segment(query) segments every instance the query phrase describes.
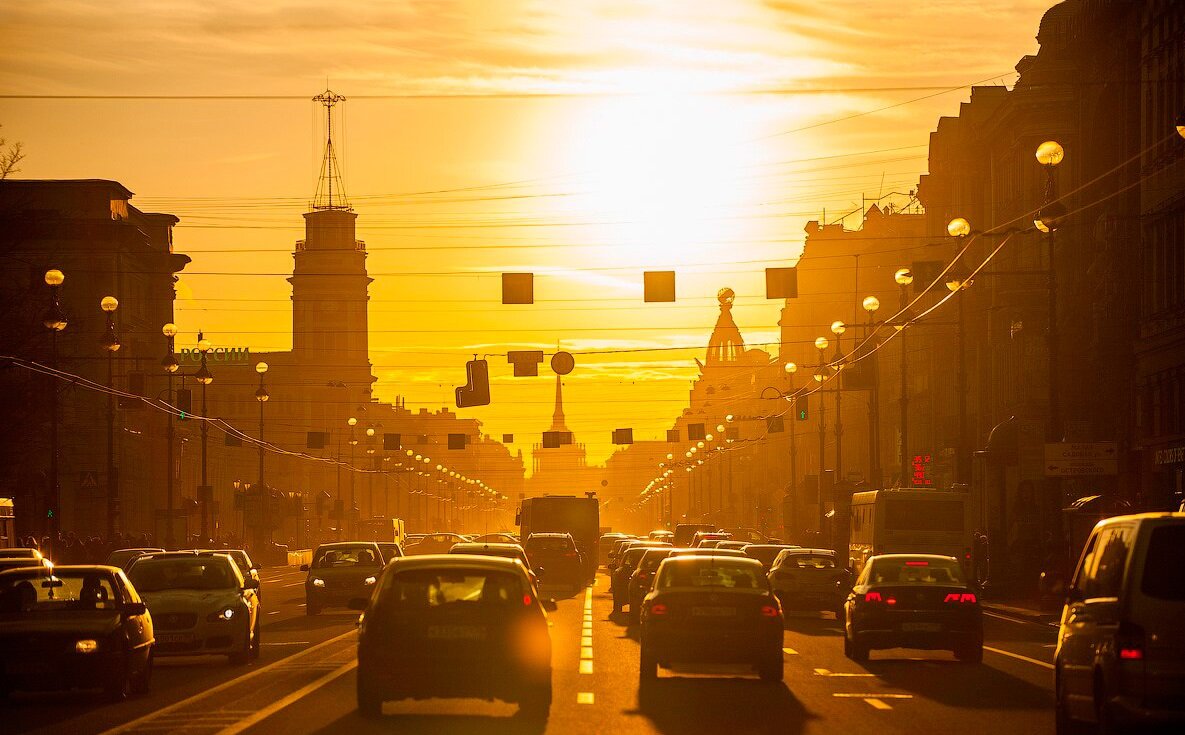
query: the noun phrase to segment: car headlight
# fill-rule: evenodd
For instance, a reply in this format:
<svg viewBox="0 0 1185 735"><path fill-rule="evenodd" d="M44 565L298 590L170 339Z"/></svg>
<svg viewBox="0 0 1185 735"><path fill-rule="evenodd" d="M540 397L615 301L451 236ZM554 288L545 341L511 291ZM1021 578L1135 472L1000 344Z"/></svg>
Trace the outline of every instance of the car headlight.
<svg viewBox="0 0 1185 735"><path fill-rule="evenodd" d="M98 642L93 639L84 639L76 641L75 648L76 652L83 654L88 654L96 652L98 648Z"/></svg>
<svg viewBox="0 0 1185 735"><path fill-rule="evenodd" d="M364 585L374 585L377 580L375 576L370 576L364 579Z"/></svg>
<svg viewBox="0 0 1185 735"><path fill-rule="evenodd" d="M321 588L325 587L325 581L320 578L313 578L310 583L315 587Z"/></svg>
<svg viewBox="0 0 1185 735"><path fill-rule="evenodd" d="M227 607L225 608L214 612L207 616L208 622L223 622L232 620L236 613L235 609L231 607Z"/></svg>

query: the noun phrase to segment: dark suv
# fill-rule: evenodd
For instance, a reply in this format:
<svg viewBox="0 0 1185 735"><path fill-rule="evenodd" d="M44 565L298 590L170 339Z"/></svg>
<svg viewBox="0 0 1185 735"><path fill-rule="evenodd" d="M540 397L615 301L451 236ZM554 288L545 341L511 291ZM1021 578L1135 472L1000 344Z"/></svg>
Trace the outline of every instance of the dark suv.
<svg viewBox="0 0 1185 735"><path fill-rule="evenodd" d="M539 533L530 535L523 546L532 568L540 579L542 585L550 587L557 586L570 588L573 594L584 586L585 576L582 557L571 534L563 533Z"/></svg>

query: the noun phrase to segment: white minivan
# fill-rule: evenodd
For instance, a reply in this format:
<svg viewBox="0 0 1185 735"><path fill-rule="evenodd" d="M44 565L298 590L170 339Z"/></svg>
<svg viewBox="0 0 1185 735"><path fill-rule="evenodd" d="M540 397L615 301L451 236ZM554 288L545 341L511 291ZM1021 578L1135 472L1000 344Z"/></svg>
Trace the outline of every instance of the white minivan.
<svg viewBox="0 0 1185 735"><path fill-rule="evenodd" d="M1062 614L1055 663L1055 686L1057 702L1057 732L1062 735L1083 730L1086 723L1096 723L1099 733L1126 732L1129 727L1150 724L1185 726L1185 513L1147 513L1109 518L1097 524L1087 542L1077 566Z"/></svg>

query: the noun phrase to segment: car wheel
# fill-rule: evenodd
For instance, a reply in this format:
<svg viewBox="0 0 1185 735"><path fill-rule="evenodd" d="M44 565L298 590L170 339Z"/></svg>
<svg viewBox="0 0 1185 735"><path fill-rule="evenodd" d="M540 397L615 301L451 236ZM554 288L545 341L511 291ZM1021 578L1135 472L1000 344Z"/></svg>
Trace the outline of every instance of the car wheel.
<svg viewBox="0 0 1185 735"><path fill-rule="evenodd" d="M1055 673L1055 735L1084 735L1088 730L1085 724L1074 720L1069 714L1066 705L1061 672L1059 668Z"/></svg>
<svg viewBox="0 0 1185 735"><path fill-rule="evenodd" d="M259 620L257 619L254 629L250 649L250 658L254 660L260 658L261 648L261 626Z"/></svg>
<svg viewBox="0 0 1185 735"><path fill-rule="evenodd" d="M784 681L784 664L780 652L776 659L772 658L757 664L756 668L759 676L762 681L775 683Z"/></svg>
<svg viewBox="0 0 1185 735"><path fill-rule="evenodd" d="M306 605L306 615L310 616L314 616L318 615L321 611L321 606L308 602Z"/></svg>
<svg viewBox="0 0 1185 735"><path fill-rule="evenodd" d="M965 663L974 664L978 664L982 663L983 657L983 650L982 643L975 643L960 647L954 650L954 654L957 660Z"/></svg>
<svg viewBox="0 0 1185 735"><path fill-rule="evenodd" d="M381 717L382 711L383 698L368 682L371 678L358 670L357 683L357 699L358 709L363 718L374 719Z"/></svg>
<svg viewBox="0 0 1185 735"><path fill-rule="evenodd" d="M150 649L142 671L136 679L134 687L134 694L141 695L148 693L151 687L151 680L154 664L154 656Z"/></svg>
<svg viewBox="0 0 1185 735"><path fill-rule="evenodd" d="M127 660L112 674L111 679L104 685L104 693L107 700L113 702L119 702L125 700L133 693L134 687L132 675Z"/></svg>
<svg viewBox="0 0 1185 735"><path fill-rule="evenodd" d="M1108 697L1102 681L1096 680L1094 691L1094 700L1096 715L1096 724L1095 731L1096 735L1113 735L1121 730L1115 724L1112 710L1108 703Z"/></svg>
<svg viewBox="0 0 1185 735"><path fill-rule="evenodd" d="M857 662L867 662L869 659L869 648L858 643L845 635L844 644L844 653L847 658Z"/></svg>
<svg viewBox="0 0 1185 735"><path fill-rule="evenodd" d="M628 615L628 624L632 626L638 625L640 621L640 615L637 609L638 606L631 603Z"/></svg>
<svg viewBox="0 0 1185 735"><path fill-rule="evenodd" d="M517 715L520 719L537 723L543 723L548 719L552 702L552 688L550 680L545 684L532 686L524 692L518 703L518 710Z"/></svg>
<svg viewBox="0 0 1185 735"><path fill-rule="evenodd" d="M246 628L244 632L242 650L229 654L228 658L231 665L240 666L247 664L251 657L251 633L250 628Z"/></svg>
<svg viewBox="0 0 1185 735"><path fill-rule="evenodd" d="M644 683L651 682L657 679L658 659L644 642L641 647L640 660L640 681Z"/></svg>

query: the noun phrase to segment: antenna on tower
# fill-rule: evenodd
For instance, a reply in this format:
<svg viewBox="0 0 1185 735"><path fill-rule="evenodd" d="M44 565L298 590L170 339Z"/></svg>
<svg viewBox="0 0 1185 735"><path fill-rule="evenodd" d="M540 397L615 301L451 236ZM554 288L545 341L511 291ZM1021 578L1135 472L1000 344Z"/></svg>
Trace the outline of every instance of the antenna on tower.
<svg viewBox="0 0 1185 735"><path fill-rule="evenodd" d="M313 102L319 102L325 107L326 121L326 142L316 192L312 206L313 210L340 210L347 211L351 209L346 198L340 171L341 167L337 160L333 140L333 125L332 114L334 105L347 100L344 96L333 92L327 88L326 91L312 98Z"/></svg>

